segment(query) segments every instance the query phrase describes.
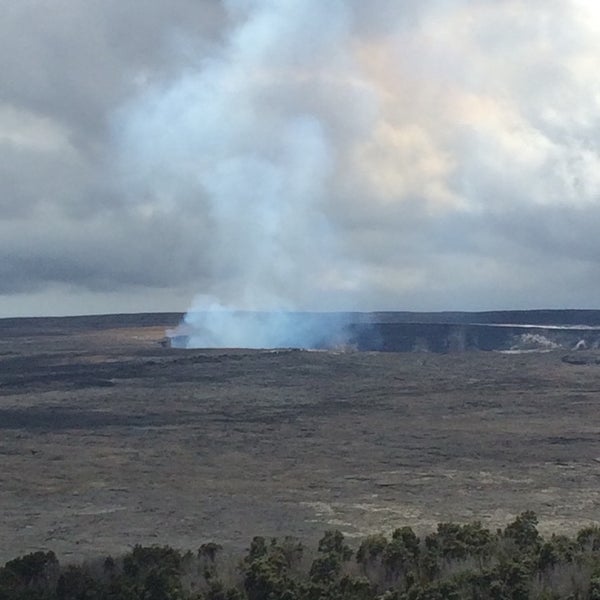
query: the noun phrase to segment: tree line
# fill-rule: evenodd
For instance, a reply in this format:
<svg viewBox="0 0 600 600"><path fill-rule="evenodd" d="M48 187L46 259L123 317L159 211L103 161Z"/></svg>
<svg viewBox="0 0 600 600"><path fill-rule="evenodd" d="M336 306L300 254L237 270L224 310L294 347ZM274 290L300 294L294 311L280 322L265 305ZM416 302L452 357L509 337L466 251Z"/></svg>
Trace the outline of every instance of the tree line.
<svg viewBox="0 0 600 600"><path fill-rule="evenodd" d="M586 527L572 536L557 534L545 538L539 533L536 514L527 510L504 528L492 531L478 522L466 524L440 523L434 531L420 538L409 526L397 528L389 536L378 534L368 536L354 549L339 530L326 531L316 548L308 548L296 538L253 538L246 552L236 556L214 543L203 544L196 552L182 552L169 546L136 546L125 555L79 564L61 565L53 552L35 552L8 561L0 570L0 600L464 600L600 600L600 527Z"/></svg>

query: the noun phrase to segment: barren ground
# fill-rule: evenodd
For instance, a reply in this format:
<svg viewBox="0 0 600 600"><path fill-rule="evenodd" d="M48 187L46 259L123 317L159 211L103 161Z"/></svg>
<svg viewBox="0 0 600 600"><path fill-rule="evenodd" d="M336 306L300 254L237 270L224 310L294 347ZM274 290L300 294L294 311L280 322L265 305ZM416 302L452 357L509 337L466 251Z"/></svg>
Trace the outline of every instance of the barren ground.
<svg viewBox="0 0 600 600"><path fill-rule="evenodd" d="M175 350L160 347L163 326L125 326L116 319L75 328L37 321L0 327L0 540L0 562L36 549L52 549L65 560L120 553L136 543L165 543L190 550L209 540L242 547L255 535L296 535L311 541L332 526L354 537L407 524L428 531L440 520L481 520L489 526L503 525L522 509L536 510L543 530L571 530L600 520L600 365L563 364L562 353L530 354L468 353L447 355L274 351Z"/></svg>

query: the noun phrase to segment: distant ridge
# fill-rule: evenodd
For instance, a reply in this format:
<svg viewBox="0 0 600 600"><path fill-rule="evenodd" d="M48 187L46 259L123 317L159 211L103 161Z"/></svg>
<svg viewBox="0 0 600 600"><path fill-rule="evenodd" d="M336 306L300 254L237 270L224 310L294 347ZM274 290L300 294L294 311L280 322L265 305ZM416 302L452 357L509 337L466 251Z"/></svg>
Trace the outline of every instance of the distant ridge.
<svg viewBox="0 0 600 600"><path fill-rule="evenodd" d="M141 327L174 327L178 325L183 317L184 313L127 313L121 314L86 315L81 316L23 317L0 318L0 335L25 335L29 333L51 333L55 331L68 331L72 332L88 330L98 330L114 328Z"/></svg>
<svg viewBox="0 0 600 600"><path fill-rule="evenodd" d="M600 327L600 309L531 309L526 310L476 311L444 311L434 312L388 311L358 312L346 311L322 313L311 313L298 311L298 314L347 315L351 321L359 323L424 323L447 324L504 324L527 325L580 325ZM0 318L0 329L15 326L23 326L27 323L45 327L94 328L144 326L176 326L183 318L186 313L170 312L158 312L154 313L125 313L38 317L16 317Z"/></svg>

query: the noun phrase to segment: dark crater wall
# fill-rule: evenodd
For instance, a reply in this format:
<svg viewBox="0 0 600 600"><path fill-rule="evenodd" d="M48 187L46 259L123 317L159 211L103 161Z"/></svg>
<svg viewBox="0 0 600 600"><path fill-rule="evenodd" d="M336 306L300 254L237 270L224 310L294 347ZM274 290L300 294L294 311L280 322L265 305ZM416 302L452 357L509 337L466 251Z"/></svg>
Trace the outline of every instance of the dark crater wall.
<svg viewBox="0 0 600 600"><path fill-rule="evenodd" d="M525 326L490 324L408 323L385 323L375 322L368 324L353 324L349 326L350 338L350 345L361 351L403 352L424 351L445 353L473 350L496 351L526 351L564 349L597 349L600 345L600 328L581 327L559 328L544 326Z"/></svg>
<svg viewBox="0 0 600 600"><path fill-rule="evenodd" d="M528 351L562 349L576 350L597 349L600 345L600 310L529 310L525 311L456 312L426 313L392 312L371 313L355 320L349 327L350 343L360 350L373 350L395 352L426 351L443 353L472 350L497 351Z"/></svg>

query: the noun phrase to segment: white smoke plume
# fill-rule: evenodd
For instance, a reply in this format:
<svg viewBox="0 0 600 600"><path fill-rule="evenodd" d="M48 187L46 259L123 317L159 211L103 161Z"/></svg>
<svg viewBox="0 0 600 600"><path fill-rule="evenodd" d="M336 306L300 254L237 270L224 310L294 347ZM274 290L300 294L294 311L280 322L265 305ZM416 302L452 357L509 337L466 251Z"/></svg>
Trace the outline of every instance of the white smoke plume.
<svg viewBox="0 0 600 600"><path fill-rule="evenodd" d="M187 197L206 215L207 227L198 234L209 236L209 255L198 258L207 263L211 285L197 296L184 321L190 345L231 347L320 346L328 338L341 343L341 320L308 318L290 311L327 306L328 299L344 288L353 273L339 271L341 249L326 214L336 170L337 155L330 138L344 128L349 136L369 102L369 90L356 89L352 81L353 63L347 52L351 23L348 8L340 0L231 0L226 3L233 27L210 57L191 67L176 81L152 90L122 113L124 172L151 180L165 210ZM346 88L344 114L335 116L340 107L333 105L338 92L327 100L330 87ZM330 325L336 329L325 335L323 328Z"/></svg>

